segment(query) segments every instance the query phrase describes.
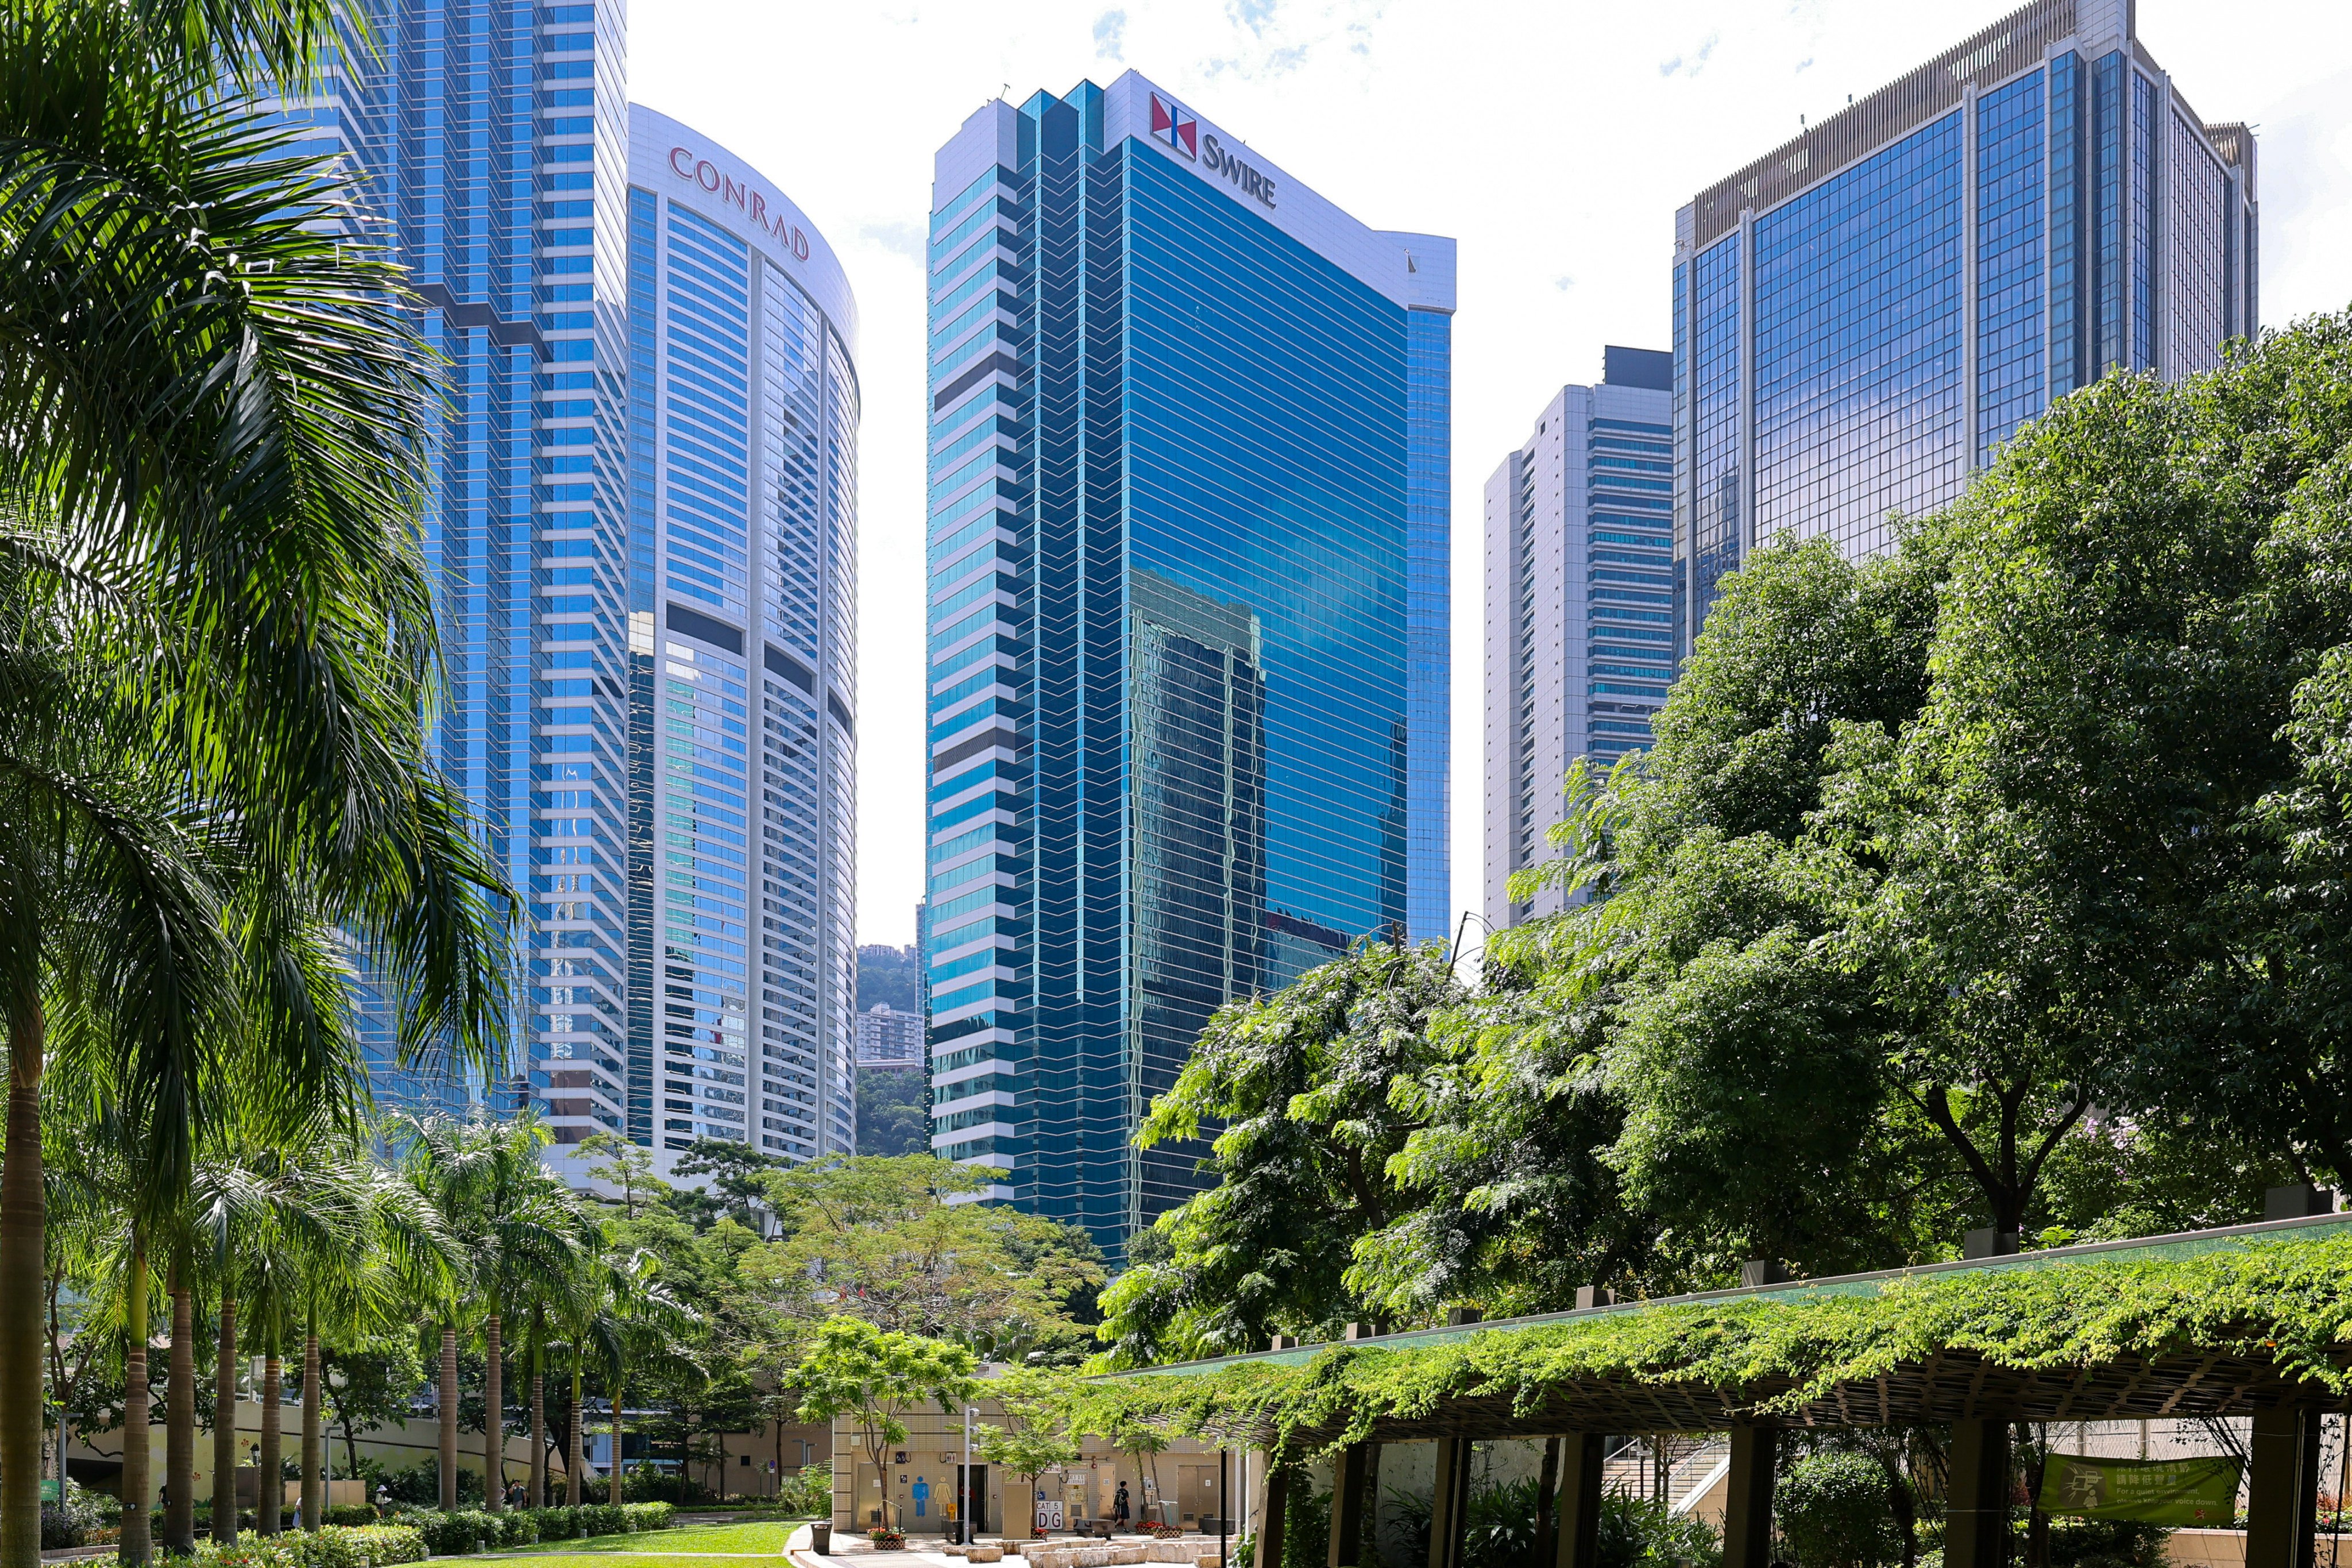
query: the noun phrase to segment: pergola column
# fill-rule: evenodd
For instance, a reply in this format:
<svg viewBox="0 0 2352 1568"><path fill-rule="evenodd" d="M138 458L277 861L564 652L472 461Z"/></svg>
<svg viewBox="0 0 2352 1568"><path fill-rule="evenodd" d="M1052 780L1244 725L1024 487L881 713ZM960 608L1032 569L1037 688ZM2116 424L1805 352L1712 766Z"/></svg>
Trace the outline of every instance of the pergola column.
<svg viewBox="0 0 2352 1568"><path fill-rule="evenodd" d="M1328 1568L1357 1568L1361 1560L1361 1524L1367 1502L1370 1444L1355 1443L1346 1446L1334 1465L1328 1536Z"/></svg>
<svg viewBox="0 0 2352 1568"><path fill-rule="evenodd" d="M2001 1419L1979 1418L1953 1422L1946 1513L1945 1568L2003 1568L2008 1553L2011 1502L2010 1470L2011 1444L2009 1422Z"/></svg>
<svg viewBox="0 0 2352 1568"><path fill-rule="evenodd" d="M1598 1525L1601 1510L1604 1435L1595 1432L1571 1434L1560 1440L1560 1476L1556 1529L1555 1568L1598 1568Z"/></svg>
<svg viewBox="0 0 2352 1568"><path fill-rule="evenodd" d="M1776 1466L1777 1431L1769 1426L1746 1424L1734 1426L1730 1431L1722 1568L1769 1568L1770 1562L1771 1508Z"/></svg>
<svg viewBox="0 0 2352 1568"><path fill-rule="evenodd" d="M2252 1424L2246 1533L2246 1568L2313 1568L2321 1434L2321 1413L2289 1405L2255 1411Z"/></svg>
<svg viewBox="0 0 2352 1568"><path fill-rule="evenodd" d="M1469 1438L1444 1438L1437 1441L1428 1568L1461 1568L1464 1557L1472 1449Z"/></svg>
<svg viewBox="0 0 2352 1568"><path fill-rule="evenodd" d="M1263 1502L1257 1525L1252 1568L1281 1568L1286 1518L1286 1500L1291 1467L1276 1463L1273 1455L1269 1454L1265 1473Z"/></svg>

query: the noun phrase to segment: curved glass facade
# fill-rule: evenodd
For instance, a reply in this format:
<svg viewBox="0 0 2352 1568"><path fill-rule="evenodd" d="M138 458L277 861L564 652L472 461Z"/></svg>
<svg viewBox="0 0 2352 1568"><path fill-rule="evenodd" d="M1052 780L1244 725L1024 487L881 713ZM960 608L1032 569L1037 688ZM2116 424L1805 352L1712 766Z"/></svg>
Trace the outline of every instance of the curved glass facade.
<svg viewBox="0 0 2352 1568"><path fill-rule="evenodd" d="M629 392L633 803L630 922L632 991L629 1132L667 1159L698 1137L728 1138L793 1158L855 1150L855 447L859 403L853 366L854 303L823 238L763 178L685 126L638 107L632 111Z"/></svg>
<svg viewBox="0 0 2352 1568"><path fill-rule="evenodd" d="M1445 408L1450 364L1451 242L1365 230L1133 77L984 110L942 153L931 239L930 857L926 933L936 1149L1002 1173L995 1194L1087 1227L1108 1248L1195 1189L1198 1147L1137 1152L1129 1142L1144 1105L1171 1084L1211 1013L1226 999L1280 985L1361 934L1415 922L1417 797L1442 814L1444 666ZM1417 873L1444 889L1443 820Z"/></svg>
<svg viewBox="0 0 2352 1568"><path fill-rule="evenodd" d="M2018 426L2063 395L2116 368L2183 375L2216 363L2221 342L2255 328L2253 139L2244 126L2203 122L2132 36L2126 0L2038 0L1706 191L1678 215L1674 284L1678 638L1685 652L1724 574L1773 537L1828 535L1856 557L1890 546L1894 514L1921 515L1947 504Z"/></svg>

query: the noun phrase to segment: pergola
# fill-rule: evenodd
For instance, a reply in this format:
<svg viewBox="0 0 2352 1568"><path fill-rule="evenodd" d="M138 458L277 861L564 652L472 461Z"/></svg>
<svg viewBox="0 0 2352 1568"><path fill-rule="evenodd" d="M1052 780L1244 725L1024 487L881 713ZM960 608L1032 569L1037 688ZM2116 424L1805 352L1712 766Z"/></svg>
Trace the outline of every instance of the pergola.
<svg viewBox="0 0 2352 1568"><path fill-rule="evenodd" d="M1724 1568L1768 1568L1775 1447L1789 1428L1949 1426L1946 1568L2000 1568L2009 1552L2011 1424L2214 1415L2252 1417L2246 1568L2313 1568L2321 1415L2352 1408L2352 1215L2308 1214L2261 1224L1590 1308L1560 1313L1300 1345L1124 1374L1120 1398L1220 1441L1283 1454L1328 1453L1335 1473L1328 1568L1357 1565L1370 1445L1433 1439L1438 1446L1430 1568L1460 1568L1473 1440L1559 1438L1556 1568L1595 1568L1604 1433L1729 1432ZM1276 1568L1290 1466L1269 1466L1256 1568ZM2320 1194L2289 1188L2302 1208Z"/></svg>

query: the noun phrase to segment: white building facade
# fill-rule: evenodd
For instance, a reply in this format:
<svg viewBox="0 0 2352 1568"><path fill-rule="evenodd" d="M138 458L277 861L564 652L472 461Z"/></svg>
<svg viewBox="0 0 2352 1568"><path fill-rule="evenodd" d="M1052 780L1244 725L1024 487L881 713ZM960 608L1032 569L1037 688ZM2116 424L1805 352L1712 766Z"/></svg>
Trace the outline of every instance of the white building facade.
<svg viewBox="0 0 2352 1568"><path fill-rule="evenodd" d="M1509 897L1508 877L1555 857L1547 834L1561 819L1565 775L1580 758L1598 774L1649 742L1651 719L1662 705L1674 669L1671 356L1664 352L1607 347L1601 384L1564 386L1541 413L1525 446L1507 455L1487 481L1485 499L1483 916L1495 928L1562 907L1557 889L1522 905Z"/></svg>
<svg viewBox="0 0 2352 1568"><path fill-rule="evenodd" d="M627 218L630 716L630 1131L665 1171L697 1137L730 1139L793 1159L855 1151L856 452L859 411L856 307L842 269L814 226L772 183L688 126L634 106Z"/></svg>

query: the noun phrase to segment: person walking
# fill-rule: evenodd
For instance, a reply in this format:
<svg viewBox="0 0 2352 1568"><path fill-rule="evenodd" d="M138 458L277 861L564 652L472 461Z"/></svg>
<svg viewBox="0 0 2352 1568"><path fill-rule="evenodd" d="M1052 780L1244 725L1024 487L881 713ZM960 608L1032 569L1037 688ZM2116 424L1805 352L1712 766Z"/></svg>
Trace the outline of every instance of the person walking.
<svg viewBox="0 0 2352 1568"><path fill-rule="evenodd" d="M1121 1480L1118 1485L1113 1503L1112 1512L1115 1530L1120 1533L1126 1533L1130 1523L1131 1507L1127 1482Z"/></svg>

